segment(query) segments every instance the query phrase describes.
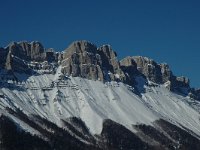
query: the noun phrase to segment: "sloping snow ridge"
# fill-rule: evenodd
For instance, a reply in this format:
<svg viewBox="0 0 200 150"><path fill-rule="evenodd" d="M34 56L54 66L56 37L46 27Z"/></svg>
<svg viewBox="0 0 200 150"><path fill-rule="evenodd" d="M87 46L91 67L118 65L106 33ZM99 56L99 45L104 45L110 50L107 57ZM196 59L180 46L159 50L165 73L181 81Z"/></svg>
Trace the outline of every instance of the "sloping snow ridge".
<svg viewBox="0 0 200 150"><path fill-rule="evenodd" d="M77 117L83 120L90 131L94 134L100 134L102 130L102 126L104 119L110 119L123 125L135 133L133 126L131 125L140 123L154 126L153 121L162 118L179 126L185 126L200 136L200 116L198 111L189 105L190 99L171 92L164 87L164 85L152 86L144 86L145 91L140 97L133 92L133 88L123 83L111 82L102 83L103 82L84 79L79 77L70 77L64 76L61 72L61 67L58 67L56 74L42 74L34 75L29 77L21 74L15 74L23 82L17 85L17 88L9 88L6 86L0 89L0 94L5 96L4 98L0 97L0 113L8 116L14 120L21 127L34 134L39 134L20 120L6 112L6 107L14 109L18 108L28 115L38 115L56 124L60 127L64 127L62 121L70 117Z"/></svg>

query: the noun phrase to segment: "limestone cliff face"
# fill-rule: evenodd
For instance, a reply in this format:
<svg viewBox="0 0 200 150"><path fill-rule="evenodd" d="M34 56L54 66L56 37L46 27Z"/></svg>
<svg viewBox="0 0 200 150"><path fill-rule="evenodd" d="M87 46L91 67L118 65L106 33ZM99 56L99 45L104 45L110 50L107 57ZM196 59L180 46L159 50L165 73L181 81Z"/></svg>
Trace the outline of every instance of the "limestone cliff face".
<svg viewBox="0 0 200 150"><path fill-rule="evenodd" d="M84 77L90 79L105 81L106 80L112 81L117 80L123 81L125 80L125 76L123 71L121 70L119 62L117 58L116 52L113 51L109 45L105 45L101 47L98 48L93 44L89 42L85 41L78 41L74 42L66 49L64 54L63 55L63 59L62 63L63 69L63 73L68 75Z"/></svg>
<svg viewBox="0 0 200 150"><path fill-rule="evenodd" d="M6 48L0 48L0 65L1 69L9 70L9 71L30 73L31 71L29 67L28 68L28 63L32 61L35 62L45 62L43 61L51 62L56 61L57 63L59 59L62 59L58 57L60 53L56 53L55 51L45 50L45 49L40 42L35 42L35 41L30 43L28 42L13 42L9 44Z"/></svg>
<svg viewBox="0 0 200 150"><path fill-rule="evenodd" d="M101 58L97 52L97 49L95 45L86 41L75 41L77 42L73 42L65 51L63 55L63 59L62 64L63 68L62 70L64 74L71 75L75 77L79 76L82 77L95 80L99 80L103 81L103 73L101 69L102 63Z"/></svg>
<svg viewBox="0 0 200 150"><path fill-rule="evenodd" d="M142 74L137 70L137 65L133 58L129 56L125 58L120 61L120 66L126 76L126 83L133 85L135 82L134 78L136 78L134 77Z"/></svg>
<svg viewBox="0 0 200 150"><path fill-rule="evenodd" d="M130 56L125 58L120 61L120 64L124 71L128 73L129 75L133 77L140 74L145 76L147 79L156 83L164 83L170 80L172 77L173 76L171 71L168 65L166 64L158 64L153 60L146 57L138 56L130 57Z"/></svg>
<svg viewBox="0 0 200 150"><path fill-rule="evenodd" d="M170 90L174 91L179 90L182 88L190 88L189 81L190 80L186 77L178 77L174 76L168 65L164 63L160 64L157 63L153 60L146 57L138 56L130 57L130 56L125 58L120 61L120 65L123 70L129 77L129 82L134 83L133 79L134 79L135 76L142 75L147 79L151 81L156 83L161 84L167 83L169 85L167 86Z"/></svg>
<svg viewBox="0 0 200 150"><path fill-rule="evenodd" d="M164 83L168 81L173 79L174 77L172 72L168 64L164 63L160 64L159 64L161 72L162 78L162 83Z"/></svg>
<svg viewBox="0 0 200 150"><path fill-rule="evenodd" d="M31 69L29 68L27 63L26 63L22 60L17 57L16 57L10 52L8 52L8 54L6 58L5 67L6 70L10 72L10 71L13 72L28 73L32 72L31 71Z"/></svg>
<svg viewBox="0 0 200 150"><path fill-rule="evenodd" d="M162 82L162 78L161 69L159 65L153 60L146 57L136 56L132 58L134 59L133 60L136 62L138 71L144 75L150 80L157 83L161 83Z"/></svg>
<svg viewBox="0 0 200 150"><path fill-rule="evenodd" d="M126 77L124 73L121 69L120 64L117 57L117 53L113 50L112 49L110 45L104 45L102 46L97 49L98 53L100 56L102 60L102 69L104 73L105 79L106 77L113 81L114 80L122 81L126 81Z"/></svg>
<svg viewBox="0 0 200 150"><path fill-rule="evenodd" d="M6 48L0 48L0 69L4 69L9 71L16 72L31 73L33 69L44 69L55 71L50 64L51 63L55 64L55 66L61 65L62 71L65 75L76 77L81 77L86 78L91 80L110 81L119 81L133 86L136 84L135 80L137 76L141 76L152 82L159 84L165 84L168 89L174 91L183 91L190 92L191 97L194 97L200 99L200 95L198 90L191 90L189 80L187 77L178 77L173 74L169 66L165 63L159 64L153 60L149 58L140 56L129 56L119 61L117 57L117 53L114 51L110 45L104 45L99 47L87 41L83 40L73 42L69 47L62 52L57 52L52 49L45 49L40 42L35 42L13 42L9 44ZM36 66L32 68L28 65L31 62L36 63Z"/></svg>
<svg viewBox="0 0 200 150"><path fill-rule="evenodd" d="M6 49L13 55L20 58L24 60L29 60L42 61L44 58L44 48L41 43L37 42L33 42L29 43L27 42L23 42L15 43L17 42L14 42L10 43Z"/></svg>

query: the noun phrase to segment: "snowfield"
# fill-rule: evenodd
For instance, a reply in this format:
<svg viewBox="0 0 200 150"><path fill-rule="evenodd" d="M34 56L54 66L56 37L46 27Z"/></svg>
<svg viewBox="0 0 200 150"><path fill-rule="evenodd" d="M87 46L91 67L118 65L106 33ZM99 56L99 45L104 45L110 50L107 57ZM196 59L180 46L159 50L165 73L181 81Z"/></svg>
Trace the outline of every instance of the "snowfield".
<svg viewBox="0 0 200 150"><path fill-rule="evenodd" d="M188 98L171 92L164 87L164 85L152 86L146 86L142 87L145 91L140 96L134 93L134 88L122 83L112 82L103 83L99 81L94 81L85 79L78 77L66 77L61 72L61 68L59 67L55 75L51 74L44 74L31 76L29 77L25 75L17 74L16 75L22 82L13 88L14 84L10 84L10 87L6 83L0 90L1 97L0 98L0 113L8 116L13 119L16 123L18 125L27 131L33 134L40 134L30 127L29 127L22 121L13 116L6 111L6 107L14 109L18 108L31 117L33 115L38 115L56 124L60 127L64 127L62 120L65 120L70 117L77 117L82 119L92 134L100 134L102 130L102 124L105 119L110 119L123 125L133 132L136 132L132 126L135 124L141 124L154 125L154 121L162 118L180 127L182 126L186 127L195 133L200 136L200 115L198 109L193 108L193 106L189 104L192 100Z"/></svg>

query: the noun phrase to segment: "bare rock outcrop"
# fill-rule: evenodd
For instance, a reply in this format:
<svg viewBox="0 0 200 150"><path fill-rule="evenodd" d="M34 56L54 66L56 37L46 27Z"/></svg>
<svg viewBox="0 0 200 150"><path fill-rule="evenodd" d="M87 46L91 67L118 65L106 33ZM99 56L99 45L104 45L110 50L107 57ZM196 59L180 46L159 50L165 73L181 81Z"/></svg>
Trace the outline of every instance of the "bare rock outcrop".
<svg viewBox="0 0 200 150"><path fill-rule="evenodd" d="M30 43L26 42L17 42L19 43L14 42L10 43L6 49L13 55L27 61L33 60L38 61L43 61L44 57L44 53L45 49L44 48L40 42L35 42L35 41Z"/></svg>
<svg viewBox="0 0 200 150"><path fill-rule="evenodd" d="M153 60L146 57L138 56L134 56L133 58L137 65L137 67L138 71L142 73L144 75L150 80L157 83L162 83L162 78L161 69L159 65Z"/></svg>
<svg viewBox="0 0 200 150"><path fill-rule="evenodd" d="M110 45L104 45L100 47L97 50L99 55L100 55L102 62L102 71L103 69L105 79L108 78L113 81L117 80L118 81L124 81L122 82L126 81L126 77L120 66L120 62L118 61L117 54L111 47Z"/></svg>
<svg viewBox="0 0 200 150"><path fill-rule="evenodd" d="M135 82L135 76L139 75L140 73L137 69L137 65L133 58L129 56L125 58L120 61L120 66L126 76L126 83L133 85Z"/></svg>
<svg viewBox="0 0 200 150"><path fill-rule="evenodd" d="M91 43L86 41L77 41L75 42L74 42L66 49L64 54L63 55L63 59L62 64L63 68L62 71L64 74L71 75L75 77L77 77L77 76L95 80L99 80L103 81L103 73L101 69L102 63L101 58L97 52L97 47Z"/></svg>
<svg viewBox="0 0 200 150"><path fill-rule="evenodd" d="M160 84L164 84L169 90L181 92L185 94L189 93L193 97L200 100L200 95L198 90L192 90L190 86L189 78L181 76L181 77L174 76L168 64L164 63L160 64L149 58L140 56L127 57L118 62L117 54L110 45L104 45L97 48L97 46L87 41L83 40L73 42L68 48L61 52L57 52L52 49L45 49L40 42L13 42L9 44L6 48L0 48L0 69L4 69L8 71L14 72L33 73L32 71L42 70L46 70L50 73L55 73L57 66L61 65L62 71L65 75L76 77L82 77L87 79L104 81L119 81L128 84L132 86L136 85L136 77L141 76L145 79L145 85L147 80L152 81L152 83Z"/></svg>
<svg viewBox="0 0 200 150"><path fill-rule="evenodd" d="M68 74L69 75L83 77L89 79L99 80L104 81L124 81L127 79L126 78L123 71L121 70L119 60L118 62L116 51L115 53L109 45L104 45L98 48L93 44L89 42L85 41L77 41L75 42L74 42L66 49L64 54L63 55L63 59L62 64L63 68L62 70L64 74Z"/></svg>
<svg viewBox="0 0 200 150"><path fill-rule="evenodd" d="M28 65L29 63L34 62L42 63L46 61L47 63L55 62L57 63L60 58L61 60L60 53L55 51L51 49L46 50L42 45L40 42L34 41L30 43L25 41L21 41L23 42L13 42L9 44L6 48L1 48L0 51L0 63L1 69L4 69L10 71L16 72L20 72L31 73L31 70Z"/></svg>
<svg viewBox="0 0 200 150"><path fill-rule="evenodd" d="M184 91L186 91L190 89L190 85L189 80L187 77L178 77L174 76L168 64L164 63L160 64L157 63L153 60L146 57L138 56L129 57L131 56L125 58L120 61L120 65L125 74L129 77L127 77L129 83L134 83L134 78L139 75L143 75L148 80L158 84L165 84L168 89L172 91L180 91L184 89Z"/></svg>
<svg viewBox="0 0 200 150"><path fill-rule="evenodd" d="M173 75L168 65L166 64L159 64L157 63L153 60L146 57L138 56L129 57L131 56L125 58L120 61L121 68L123 68L123 71L127 73L133 78L133 77L138 75L141 74L143 75L149 80L156 83L164 83L172 79L170 78L173 78Z"/></svg>

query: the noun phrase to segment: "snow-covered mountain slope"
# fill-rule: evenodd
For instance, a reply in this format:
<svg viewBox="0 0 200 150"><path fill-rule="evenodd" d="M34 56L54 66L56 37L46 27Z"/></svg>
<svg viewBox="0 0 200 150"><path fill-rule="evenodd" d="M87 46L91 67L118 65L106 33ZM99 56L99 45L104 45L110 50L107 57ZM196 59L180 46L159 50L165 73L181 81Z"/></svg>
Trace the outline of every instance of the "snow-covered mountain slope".
<svg viewBox="0 0 200 150"><path fill-rule="evenodd" d="M23 82L18 84L12 83L8 84L2 83L0 91L2 96L0 99L0 110L4 115L8 115L18 124L28 131L32 133L38 134L18 119L8 113L6 108L17 109L21 110L29 116L33 115L37 115L54 123L60 127L64 127L62 120L67 120L67 118L74 117L80 118L86 125L92 134L101 134L103 122L106 119L110 119L121 124L134 132L132 125L141 124L152 125L155 120L163 119L179 126L184 126L200 136L200 115L198 111L191 107L189 103L190 99L171 92L162 85L152 86L143 85L146 92L140 96L134 93L134 88L123 83L113 82L109 82L103 83L99 81L88 80L78 77L66 77L61 72L61 67L59 67L55 75L51 74L44 74L27 77L26 75L16 74L16 76Z"/></svg>
<svg viewBox="0 0 200 150"><path fill-rule="evenodd" d="M113 82L104 84L99 81L95 81L84 79L78 77L74 78L67 78L61 79L62 75L59 68L55 75L43 75L33 76L29 77L25 83L18 88L14 89L5 88L5 87L1 89L1 93L6 97L1 100L1 107L9 107L13 109L17 108L21 110L26 114L30 114L38 115L56 123L58 126L62 127L61 119L65 120L70 117L77 117L82 119L93 134L100 134L102 129L103 119L111 119L126 126L129 129L133 131L132 124L141 123L150 124L159 118L148 108L144 105L140 97L139 97L132 92L128 86L122 83Z"/></svg>
<svg viewBox="0 0 200 150"><path fill-rule="evenodd" d="M99 48L92 44L86 41L78 41L71 44L67 50L63 53L46 52L40 43L36 43L36 48L29 49L31 43L14 43L0 51L1 56L6 56L0 63L0 149L12 150L15 149L46 149L50 150L77 149L140 149L188 149L197 150L200 146L200 91L190 87L188 78L184 77L177 77L172 73L167 64L159 64L148 58L139 56L137 57L128 57L119 62L116 53L112 50L110 46L103 46ZM18 50L22 54L17 54Z"/></svg>

